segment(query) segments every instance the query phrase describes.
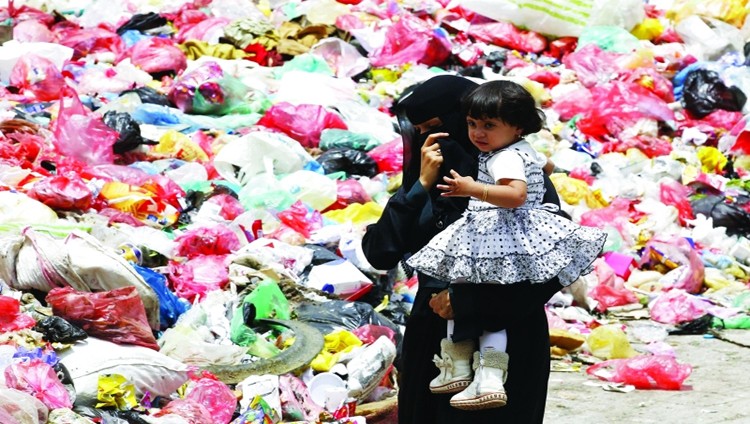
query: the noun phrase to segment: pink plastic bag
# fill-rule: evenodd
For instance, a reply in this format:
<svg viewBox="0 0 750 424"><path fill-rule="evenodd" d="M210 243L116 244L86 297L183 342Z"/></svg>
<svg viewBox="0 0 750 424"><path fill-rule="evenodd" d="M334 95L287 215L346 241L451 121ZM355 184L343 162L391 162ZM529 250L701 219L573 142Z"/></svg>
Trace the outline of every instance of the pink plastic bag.
<svg viewBox="0 0 750 424"><path fill-rule="evenodd" d="M238 199L228 194L221 193L213 196L204 202L203 206L204 208L207 204L219 206L219 213L221 217L229 221L233 220L240 215L245 212L245 211Z"/></svg>
<svg viewBox="0 0 750 424"><path fill-rule="evenodd" d="M320 211L314 210L309 210L301 201L297 201L284 211L278 213L277 217L286 227L290 228L304 236L305 238L309 238L312 232L323 227L323 221Z"/></svg>
<svg viewBox="0 0 750 424"><path fill-rule="evenodd" d="M52 101L59 98L63 89L66 85L65 80L61 73L56 67L53 62L46 58L29 53L21 57L12 68L9 80L11 86L18 88L24 95L38 101Z"/></svg>
<svg viewBox="0 0 750 424"><path fill-rule="evenodd" d="M71 88L65 87L60 100L60 108L57 118L52 124L54 135L53 144L60 154L72 157L78 160L92 164L112 163L114 159L113 146L119 137L118 133L105 125L101 119L97 117L85 108L78 97L77 93Z"/></svg>
<svg viewBox="0 0 750 424"><path fill-rule="evenodd" d="M355 179L348 179L346 180L337 180L337 198L335 202L327 207L325 211L341 209L345 208L350 204L357 203L364 204L371 200L369 195L359 181Z"/></svg>
<svg viewBox="0 0 750 424"><path fill-rule="evenodd" d="M308 104L295 105L285 102L280 102L271 107L257 123L268 128L277 129L299 142L302 146L311 148L318 147L322 131L329 128L348 129L347 125L338 114L328 111L323 106Z"/></svg>
<svg viewBox="0 0 750 424"><path fill-rule="evenodd" d="M32 42L53 42L53 34L45 24L37 20L27 20L16 23L13 29L13 40L23 43Z"/></svg>
<svg viewBox="0 0 750 424"><path fill-rule="evenodd" d="M366 324L356 329L352 330L353 334L366 345L373 343L382 336L385 336L395 344L396 343L394 331L389 327L371 324Z"/></svg>
<svg viewBox="0 0 750 424"><path fill-rule="evenodd" d="M591 43L580 49L563 57L563 64L569 69L575 71L579 81L588 88L611 81L615 77L621 69L615 61L622 55L615 53L605 51L595 44Z"/></svg>
<svg viewBox="0 0 750 424"><path fill-rule="evenodd" d="M411 14L405 13L397 17L386 32L384 44L375 49L369 56L372 66L379 67L390 65L401 65L409 63L420 63L430 66L440 65L450 56L451 48L447 33L434 30L427 21L422 20Z"/></svg>
<svg viewBox="0 0 750 424"><path fill-rule="evenodd" d="M607 360L591 366L587 370L587 374L594 376L602 380L632 385L639 389L680 390L684 381L688 378L692 371L692 366L685 364L680 364L673 357L666 355L642 355L631 358Z"/></svg>
<svg viewBox="0 0 750 424"><path fill-rule="evenodd" d="M0 295L0 333L20 330L33 327L37 322L30 316L20 312L20 302L12 297Z"/></svg>
<svg viewBox="0 0 750 424"><path fill-rule="evenodd" d="M57 43L72 48L74 51L73 60L82 59L89 55L93 55L101 53L113 53L117 58L125 49L125 44L118 34L114 31L101 26L92 28L82 28L70 21L62 21L52 28Z"/></svg>
<svg viewBox="0 0 750 424"><path fill-rule="evenodd" d="M146 72L152 73L168 71L172 71L176 73L183 71L187 66L187 60L185 55L171 39L154 37L147 39L141 40L133 46L125 57L130 57L133 64L139 67Z"/></svg>
<svg viewBox="0 0 750 424"><path fill-rule="evenodd" d="M708 311L708 307L705 302L694 296L689 294L682 290L672 290L662 294L649 305L651 318L657 322L668 324L677 324L692 321L705 315Z"/></svg>
<svg viewBox="0 0 750 424"><path fill-rule="evenodd" d="M209 373L204 371L201 375L191 375L191 379L186 390L185 400L191 400L204 406L210 412L212 419L211 423L220 424L228 424L232 419L233 414L237 405L237 398L232 392L226 384L218 380Z"/></svg>
<svg viewBox="0 0 750 424"><path fill-rule="evenodd" d="M598 284L589 291L589 296L596 300L598 304L596 308L599 312L604 312L611 307L638 303L638 298L630 291L624 288L617 288L604 284Z"/></svg>
<svg viewBox="0 0 750 424"><path fill-rule="evenodd" d="M396 173L401 172L403 165L403 141L399 138L379 146L366 153L377 162L379 172Z"/></svg>
<svg viewBox="0 0 750 424"><path fill-rule="evenodd" d="M547 39L537 32L521 30L509 22L493 22L495 21L476 24L472 24L468 30L468 34L481 41L491 44L524 52L538 53L544 51L547 46Z"/></svg>
<svg viewBox="0 0 750 424"><path fill-rule="evenodd" d="M27 193L31 197L41 202L54 209L69 210L87 210L92 204L94 196L91 190L79 176L75 174L68 175L55 175L36 181Z"/></svg>
<svg viewBox="0 0 750 424"><path fill-rule="evenodd" d="M51 290L46 297L46 301L52 308L55 315L63 318L71 323L80 327L89 335L120 344L132 344L147 347L158 351L159 347L151 331L143 303L135 286L128 286L109 291L92 293L86 292L79 292L70 287L56 288Z"/></svg>
<svg viewBox="0 0 750 424"><path fill-rule="evenodd" d="M184 399L178 399L170 401L164 408L162 408L152 416L157 417L173 414L182 418L189 424L213 424L214 420L210 411L204 406L194 400Z"/></svg>
<svg viewBox="0 0 750 424"><path fill-rule="evenodd" d="M193 302L196 297L204 298L206 293L210 291L222 289L229 281L228 271L226 261L228 255L206 255L196 257L184 263L170 262L168 266L169 272L168 278L174 289L177 296Z"/></svg>
<svg viewBox="0 0 750 424"><path fill-rule="evenodd" d="M41 401L46 406L51 409L66 408L72 408L72 403L68 392L58 378L57 374L50 365L39 359L32 359L32 360L9 365L5 370L4 377L8 387L30 394Z"/></svg>
<svg viewBox="0 0 750 424"><path fill-rule="evenodd" d="M177 244L176 252L180 256L192 258L203 255L222 255L231 253L240 248L240 242L235 233L226 226L218 225L208 227L201 227L188 231L174 239Z"/></svg>
<svg viewBox="0 0 750 424"><path fill-rule="evenodd" d="M681 225L686 225L686 220L693 220L694 218L692 207L689 200L689 196L692 194L692 190L688 187L675 180L670 180L661 183L659 189L661 202L667 205L671 205L678 209L679 213L679 220Z"/></svg>

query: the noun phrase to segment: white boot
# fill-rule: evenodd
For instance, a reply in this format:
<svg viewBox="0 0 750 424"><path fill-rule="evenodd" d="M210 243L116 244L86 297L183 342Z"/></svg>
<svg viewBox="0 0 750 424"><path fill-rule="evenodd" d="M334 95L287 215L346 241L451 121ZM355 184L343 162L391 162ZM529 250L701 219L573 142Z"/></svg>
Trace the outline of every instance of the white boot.
<svg viewBox="0 0 750 424"><path fill-rule="evenodd" d="M507 376L508 362L509 358L507 353L488 348L480 352L475 352L473 368L475 373L473 381L466 389L452 397L450 403L455 408L466 410L475 410L501 407L506 404L507 398L504 387L504 383Z"/></svg>
<svg viewBox="0 0 750 424"><path fill-rule="evenodd" d="M441 356L435 355L433 361L440 370L440 374L429 383L430 390L434 393L456 393L464 389L471 383L473 375L470 361L475 348L473 340L468 340L456 343L451 342L448 338L441 340Z"/></svg>

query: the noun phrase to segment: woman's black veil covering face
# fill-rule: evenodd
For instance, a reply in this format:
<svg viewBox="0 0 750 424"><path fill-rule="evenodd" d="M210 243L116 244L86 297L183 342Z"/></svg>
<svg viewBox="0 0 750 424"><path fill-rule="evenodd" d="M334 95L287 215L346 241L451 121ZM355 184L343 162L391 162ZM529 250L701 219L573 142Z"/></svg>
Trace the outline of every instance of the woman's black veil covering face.
<svg viewBox="0 0 750 424"><path fill-rule="evenodd" d="M444 161L441 167L439 182L452 169L463 175L476 177L477 167L476 163L478 151L469 140L465 116L461 112L460 104L462 97L479 85L474 82L461 76L447 75L440 75L405 90L394 109L399 124L404 145L403 154L403 188L408 191L419 178L421 159L421 148L430 132L447 132L449 137L438 140ZM433 187L430 191L431 196L436 203L436 209L450 209L462 211L466 206L469 198L448 198L439 196L439 190ZM442 125L420 135L412 125L422 123L436 117L441 119Z"/></svg>

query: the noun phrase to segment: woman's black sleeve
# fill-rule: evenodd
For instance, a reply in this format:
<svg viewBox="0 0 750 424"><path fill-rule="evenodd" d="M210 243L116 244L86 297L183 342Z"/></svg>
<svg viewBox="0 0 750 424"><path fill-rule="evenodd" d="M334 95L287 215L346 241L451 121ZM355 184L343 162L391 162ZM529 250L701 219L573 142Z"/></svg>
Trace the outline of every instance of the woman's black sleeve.
<svg viewBox="0 0 750 424"><path fill-rule="evenodd" d="M379 220L368 227L362 241L363 251L367 259L374 268L382 270L390 269L396 266L406 253L412 253L424 244L424 236L420 236L419 228L423 226L424 217L432 215L429 195L419 183L415 183L411 190L406 194L401 188L389 200Z"/></svg>

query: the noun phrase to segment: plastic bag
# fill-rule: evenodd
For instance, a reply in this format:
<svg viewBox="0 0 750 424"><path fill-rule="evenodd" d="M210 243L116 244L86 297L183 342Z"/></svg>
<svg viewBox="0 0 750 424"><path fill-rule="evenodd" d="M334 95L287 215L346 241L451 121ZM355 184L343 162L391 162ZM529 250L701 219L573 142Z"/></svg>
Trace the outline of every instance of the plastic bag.
<svg viewBox="0 0 750 424"><path fill-rule="evenodd" d="M117 34L122 36L126 31L133 30L137 30L141 32L147 30L161 27L167 24L167 19L159 14L152 12L142 14L135 14L126 22L121 25L117 28Z"/></svg>
<svg viewBox="0 0 750 424"><path fill-rule="evenodd" d="M605 284L599 284L589 291L588 295L597 301L597 310L604 312L611 307L638 303L638 298L630 291L626 289L613 287Z"/></svg>
<svg viewBox="0 0 750 424"><path fill-rule="evenodd" d="M214 290L221 290L229 281L228 274L228 270L226 265L227 255L201 255L182 263L170 262L168 278L178 297L186 299L192 303L197 297L204 298L207 293Z"/></svg>
<svg viewBox="0 0 750 424"><path fill-rule="evenodd" d="M649 306L651 318L657 322L668 324L677 324L697 319L705 315L708 309L706 303L694 296L687 293L683 290L676 289L664 293L652 301Z"/></svg>
<svg viewBox="0 0 750 424"><path fill-rule="evenodd" d="M0 422L11 424L46 424L48 419L49 409L39 400L33 396L15 389L0 387Z"/></svg>
<svg viewBox="0 0 750 424"><path fill-rule="evenodd" d="M258 122L259 125L278 130L296 140L304 147L318 147L322 131L329 128L347 129L347 125L338 114L328 111L323 106L310 104L295 105L285 102L280 102L271 107Z"/></svg>
<svg viewBox="0 0 750 424"><path fill-rule="evenodd" d="M745 207L748 203L748 199L741 200L728 198L723 195L714 195L708 194L704 196L691 201L691 205L692 209L695 214L702 214L707 217L712 219L714 227L724 227L728 235L734 236L738 235L745 236L750 236L750 213Z"/></svg>
<svg viewBox="0 0 750 424"><path fill-rule="evenodd" d="M0 295L0 332L7 332L20 330L33 327L36 323L34 319L30 316L20 312L20 302L12 297Z"/></svg>
<svg viewBox="0 0 750 424"><path fill-rule="evenodd" d="M10 80L10 85L17 88L23 93L34 100L39 101L52 101L59 98L66 83L64 78L59 70L51 60L31 53L22 56L16 63L11 71Z"/></svg>
<svg viewBox="0 0 750 424"><path fill-rule="evenodd" d="M231 420L238 402L236 397L227 385L215 378L215 377L204 371L201 376L191 375L191 381L188 382L185 392L184 400L193 401L204 406L210 412L212 419L210 422L217 424L228 424Z"/></svg>
<svg viewBox="0 0 750 424"><path fill-rule="evenodd" d="M219 64L213 61L207 61L191 71L184 73L176 79L168 94L169 99L182 111L188 113L215 115L222 115L238 113L245 114L253 112L249 99L251 94L250 89L237 79L225 73Z"/></svg>
<svg viewBox="0 0 750 424"><path fill-rule="evenodd" d="M93 293L79 292L72 288L68 287L54 289L47 294L46 300L53 310L54 314L62 317L74 324L84 328L89 335L94 336L117 343L138 345L158 350L159 347L151 331L142 302L135 287L130 286L104 292Z"/></svg>
<svg viewBox="0 0 750 424"><path fill-rule="evenodd" d="M627 359L616 359L595 364L587 368L587 373L603 380L607 381L632 385L639 389L679 390L692 371L692 366L685 364L680 364L673 357L666 355L641 355L636 357Z"/></svg>
<svg viewBox="0 0 750 424"><path fill-rule="evenodd" d="M604 359L628 358L637 355L637 352L632 348L624 331L617 325L603 325L592 330L588 337L586 342L591 353L595 356Z"/></svg>
<svg viewBox="0 0 750 424"><path fill-rule="evenodd" d="M51 366L39 359L33 359L31 360L12 364L7 367L4 372L5 382L8 387L19 390L32 395L44 403L44 405L51 409L64 408L72 408L73 405L68 392L58 378L57 374Z"/></svg>
<svg viewBox="0 0 750 424"><path fill-rule="evenodd" d="M698 69L687 75L684 84L682 102L684 106L693 117L702 118L717 109L721 109L729 111L741 111L745 104L747 97L740 88L734 86L728 87L726 86L717 72L704 69Z"/></svg>
<svg viewBox="0 0 750 424"><path fill-rule="evenodd" d="M137 122L133 119L129 113L112 111L107 111L103 117L103 122L109 127L118 132L119 136L113 147L114 153L119 154L132 150L143 144L149 145L156 144L155 141L144 139L141 135L140 127Z"/></svg>
<svg viewBox="0 0 750 424"><path fill-rule="evenodd" d="M65 88L60 99L60 108L57 118L52 124L54 135L53 145L62 155L69 156L90 164L112 163L114 159L113 146L118 138L117 132L111 129L84 107L73 88Z"/></svg>
<svg viewBox="0 0 750 424"><path fill-rule="evenodd" d="M324 334L329 334L338 330L347 330L351 331L361 327L367 324L371 324L383 326L393 330L400 341L400 333L397 326L378 312L369 304L357 301L351 302L340 300L333 300L321 304L307 303L300 304L295 310L298 320L305 322L315 327Z"/></svg>
<svg viewBox="0 0 750 424"><path fill-rule="evenodd" d="M79 175L71 173L67 175L56 175L44 178L36 181L27 193L31 197L39 201L52 208L62 210L73 210L86 211L93 203L94 199L94 195L91 190L81 178Z"/></svg>
<svg viewBox="0 0 750 424"><path fill-rule="evenodd" d="M451 55L451 49L448 34L442 30L431 28L428 23L409 13L405 13L394 20L385 33L383 44L379 46L370 53L369 58L373 67L384 67L388 65L403 65L409 63L420 63L430 66L440 65Z"/></svg>
<svg viewBox="0 0 750 424"><path fill-rule="evenodd" d="M196 400L188 399L177 399L171 401L152 416L159 417L171 415L175 415L182 418L186 424L214 424L215 422L211 412L203 405Z"/></svg>
<svg viewBox="0 0 750 424"><path fill-rule="evenodd" d="M134 65L138 66L145 71L149 73L169 72L178 73L186 69L187 65L187 60L185 55L171 39L154 37L149 39L139 41L131 49L128 55Z"/></svg>
<svg viewBox="0 0 750 424"><path fill-rule="evenodd" d="M336 199L336 182L330 178L320 173L306 170L298 170L284 177L280 180L280 184L290 192L296 199L317 210L323 210L333 203Z"/></svg>
<svg viewBox="0 0 750 424"><path fill-rule="evenodd" d="M138 272L158 296L159 304L160 328L162 331L173 326L177 320L190 306L187 302L181 301L167 286L167 278L163 275L148 268L142 267L137 265L133 265L134 269Z"/></svg>
<svg viewBox="0 0 750 424"><path fill-rule="evenodd" d="M362 151L343 148L338 148L329 150L323 153L316 159L321 165L327 174L343 171L349 175L358 175L371 177L379 173L377 162L371 157L372 153L375 149L368 154Z"/></svg>
<svg viewBox="0 0 750 424"><path fill-rule="evenodd" d="M594 0L563 0L552 2L533 1L524 3L520 3L510 0L462 0L461 7L498 21L509 21L517 26L526 28L553 36L579 36L581 32L588 24L588 18L593 10Z"/></svg>
<svg viewBox="0 0 750 424"><path fill-rule="evenodd" d="M468 28L468 34L480 41L523 52L538 53L544 51L547 47L547 39L542 35L532 31L522 30L510 23L505 21L499 22L475 23Z"/></svg>
<svg viewBox="0 0 750 424"><path fill-rule="evenodd" d="M663 239L655 237L648 242L643 250L640 262L641 269L647 264L652 266L659 264L671 271L662 280L664 287L668 289L676 288L684 290L690 293L698 293L702 292L705 273L705 266L699 254L689 241L682 237L676 237L669 239Z"/></svg>
<svg viewBox="0 0 750 424"><path fill-rule="evenodd" d="M688 187L681 184L675 180L664 180L659 184L660 201L667 205L671 205L678 209L679 213L680 224L685 225L688 220L694 219L692 208L689 201L689 197L692 193L692 190Z"/></svg>
<svg viewBox="0 0 750 424"><path fill-rule="evenodd" d="M335 202L328 206L323 212L339 209L342 209L353 203L364 204L372 200L370 196L360 182L357 179L351 178L349 179L336 181L337 187L337 197Z"/></svg>
<svg viewBox="0 0 750 424"><path fill-rule="evenodd" d="M62 318L57 316L51 316L41 320L34 326L34 330L43 334L45 340L54 343L64 343L71 344L77 341L83 340L87 338L88 334L80 328L74 325Z"/></svg>
<svg viewBox="0 0 750 424"><path fill-rule="evenodd" d="M177 244L176 254L183 257L192 258L204 255L223 255L231 253L238 249L241 246L239 240L234 232L224 225L215 225L211 226L201 227L187 231L174 239Z"/></svg>
<svg viewBox="0 0 750 424"><path fill-rule="evenodd" d="M401 172L403 168L403 141L399 138L383 144L369 151L368 154L377 164L378 172L393 173ZM361 175L371 176L372 175L360 174Z"/></svg>

